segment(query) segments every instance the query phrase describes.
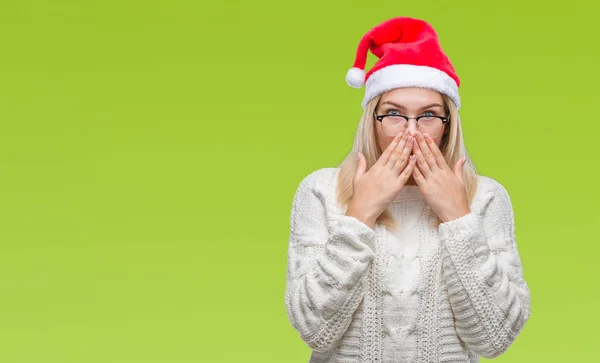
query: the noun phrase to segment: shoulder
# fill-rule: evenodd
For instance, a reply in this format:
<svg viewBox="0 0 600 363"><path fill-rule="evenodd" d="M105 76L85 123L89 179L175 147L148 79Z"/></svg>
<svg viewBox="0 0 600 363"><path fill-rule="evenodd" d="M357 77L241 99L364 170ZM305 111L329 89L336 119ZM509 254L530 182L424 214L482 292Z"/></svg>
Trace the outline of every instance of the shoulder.
<svg viewBox="0 0 600 363"><path fill-rule="evenodd" d="M511 204L508 192L504 185L498 180L489 176L481 175L477 175L477 188L473 200L473 207L481 213L491 205L489 204L503 204L505 207Z"/></svg>
<svg viewBox="0 0 600 363"><path fill-rule="evenodd" d="M329 167L325 167L313 171L302 177L298 186L298 189L305 189L314 190L318 189L322 190L323 188L331 190L331 188L335 189L337 182L337 176L340 168Z"/></svg>
<svg viewBox="0 0 600 363"><path fill-rule="evenodd" d="M481 175L477 175L478 183L477 190L484 192L492 192L505 191L504 185L496 179L489 176Z"/></svg>
<svg viewBox="0 0 600 363"><path fill-rule="evenodd" d="M305 175L301 178L296 191L293 202L294 208L307 208L311 209L315 208L328 210L337 206L336 199L337 181L337 177L339 173L339 168L329 167L317 169Z"/></svg>
<svg viewBox="0 0 600 363"><path fill-rule="evenodd" d="M313 171L303 176L300 180L295 193L291 209L291 228L294 233L302 234L301 229L311 225L315 228L323 223L331 214L332 210L335 206L335 194L336 182L339 168L322 168Z"/></svg>

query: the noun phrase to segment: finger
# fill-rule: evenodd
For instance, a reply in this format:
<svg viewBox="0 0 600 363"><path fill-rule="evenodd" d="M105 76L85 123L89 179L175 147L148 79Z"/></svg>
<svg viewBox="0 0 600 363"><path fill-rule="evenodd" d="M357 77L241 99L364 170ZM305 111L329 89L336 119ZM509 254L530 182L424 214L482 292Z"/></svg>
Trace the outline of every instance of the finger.
<svg viewBox="0 0 600 363"><path fill-rule="evenodd" d="M414 179L418 186L421 186L425 184L426 180L422 173L421 172L418 167L415 166L413 169L412 174Z"/></svg>
<svg viewBox="0 0 600 363"><path fill-rule="evenodd" d="M358 156L358 163L356 172L355 177L362 176L364 173L365 175L367 165L366 161L363 155L359 151Z"/></svg>
<svg viewBox="0 0 600 363"><path fill-rule="evenodd" d="M408 135L407 139L406 144L404 148L401 152L399 157L395 164L394 164L392 169L396 174L400 174L410 160L410 156L412 149L412 137Z"/></svg>
<svg viewBox="0 0 600 363"><path fill-rule="evenodd" d="M396 135L390 144L384 151L380 157L378 159L375 164L381 166L385 165L388 161L393 151L396 147L404 134L405 133L398 133L400 134Z"/></svg>
<svg viewBox="0 0 600 363"><path fill-rule="evenodd" d="M393 168L397 161L400 157L402 152L407 144L409 135L406 132L401 138L399 142L396 146L394 150L392 152L386 165L391 169Z"/></svg>
<svg viewBox="0 0 600 363"><path fill-rule="evenodd" d="M417 142L425 160L429 166L430 170L434 170L438 167L436 161L425 139L422 134L418 131L416 133Z"/></svg>
<svg viewBox="0 0 600 363"><path fill-rule="evenodd" d="M413 152L416 157L416 167L418 168L425 178L427 178L431 172L430 168L421 151L418 145L418 141L416 141L414 146L413 148Z"/></svg>
<svg viewBox="0 0 600 363"><path fill-rule="evenodd" d="M454 174L458 177L461 182L463 182L463 168L466 161L466 157L459 159L456 163L454 167Z"/></svg>
<svg viewBox="0 0 600 363"><path fill-rule="evenodd" d="M435 160L438 167L442 169L443 168L449 168L445 159L443 155L433 139L429 134L425 133L423 135L428 146Z"/></svg>
<svg viewBox="0 0 600 363"><path fill-rule="evenodd" d="M414 155L410 155L409 158L408 164L400 174L399 179L402 184L405 184L413 173L413 170L416 169L416 158Z"/></svg>

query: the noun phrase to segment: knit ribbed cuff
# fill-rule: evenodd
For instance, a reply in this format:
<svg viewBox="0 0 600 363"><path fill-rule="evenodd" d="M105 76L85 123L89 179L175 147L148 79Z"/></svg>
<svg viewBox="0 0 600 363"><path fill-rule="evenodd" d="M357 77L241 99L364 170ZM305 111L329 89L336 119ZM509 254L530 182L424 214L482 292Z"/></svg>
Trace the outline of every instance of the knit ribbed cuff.
<svg viewBox="0 0 600 363"><path fill-rule="evenodd" d="M467 214L454 220L442 223L439 226L438 233L441 240L451 252L457 253L466 249L472 251L476 257L483 256L489 252L489 247L481 218L473 212Z"/></svg>
<svg viewBox="0 0 600 363"><path fill-rule="evenodd" d="M355 217L344 215L339 215L337 218L330 220L331 235L342 237L347 240L357 240L365 244L372 249L374 249L374 241L375 231Z"/></svg>

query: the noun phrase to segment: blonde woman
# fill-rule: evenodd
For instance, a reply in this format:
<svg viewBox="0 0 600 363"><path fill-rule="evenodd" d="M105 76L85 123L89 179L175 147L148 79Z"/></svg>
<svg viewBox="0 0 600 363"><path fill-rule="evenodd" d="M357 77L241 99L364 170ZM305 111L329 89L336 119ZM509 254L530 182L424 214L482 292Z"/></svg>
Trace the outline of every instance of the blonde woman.
<svg viewBox="0 0 600 363"><path fill-rule="evenodd" d="M507 351L530 318L530 296L516 244L513 211L508 193L498 181L476 173L465 149L458 110L461 105L458 91L459 80L449 60L442 50L434 29L423 20L402 17L391 19L371 29L360 41L354 64L345 79L353 87L365 87L362 115L352 150L339 167L318 169L303 178L296 191L291 211L285 301L289 321L301 338L312 350L310 363L478 362L480 356L493 359ZM368 50L380 59L368 73L364 71Z"/></svg>

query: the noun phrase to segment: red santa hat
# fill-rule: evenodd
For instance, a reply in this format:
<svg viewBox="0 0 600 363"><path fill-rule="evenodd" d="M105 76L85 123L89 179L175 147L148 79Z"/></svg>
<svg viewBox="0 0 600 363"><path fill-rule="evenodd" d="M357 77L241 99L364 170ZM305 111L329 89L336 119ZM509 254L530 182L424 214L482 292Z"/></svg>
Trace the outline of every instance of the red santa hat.
<svg viewBox="0 0 600 363"><path fill-rule="evenodd" d="M348 71L346 78L347 84L358 89L366 85L362 107L365 108L368 102L380 94L395 88L406 87L420 87L435 90L450 97L457 107L460 108L460 99L458 91L460 81L449 59L442 50L436 33L432 26L426 22L418 19L403 17L398 17L386 21L376 26L364 35L359 44L353 67ZM365 68L369 49L379 59L373 67L365 74Z"/></svg>

